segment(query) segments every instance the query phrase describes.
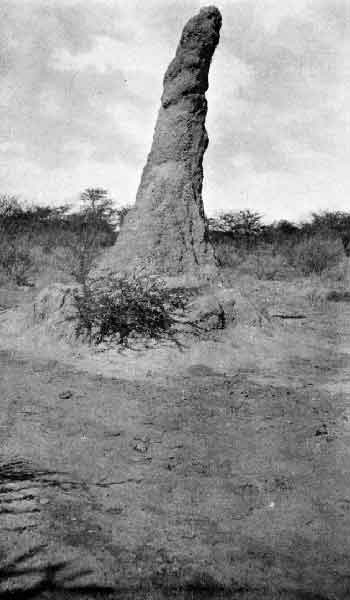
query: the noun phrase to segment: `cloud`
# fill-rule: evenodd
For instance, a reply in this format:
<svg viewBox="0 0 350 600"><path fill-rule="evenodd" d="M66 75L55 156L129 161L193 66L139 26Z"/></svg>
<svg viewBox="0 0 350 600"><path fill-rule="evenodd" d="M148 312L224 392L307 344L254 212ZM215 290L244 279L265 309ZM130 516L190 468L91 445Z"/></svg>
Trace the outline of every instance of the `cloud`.
<svg viewBox="0 0 350 600"><path fill-rule="evenodd" d="M12 3L1 6L0 18L3 40L7 36L6 53L1 64L3 79L2 89L0 93L3 112L0 127L1 139L9 143L14 142L14 153L19 143L24 143L31 159L48 168L69 164L73 157L71 152L66 152L69 142L84 143L94 146L98 155L134 153L134 141L130 143L120 135L117 119L114 123L109 107L119 103L140 106L142 101L125 85L125 78L122 66L113 66L107 71L103 72L87 65L82 70L75 67L66 69L58 61L58 56L70 56L78 62L80 56L93 51L97 39L102 36L116 40L124 39L125 32L119 32L116 22L117 11L102 11L96 3L68 5L53 3L49 7L41 1L23 4Z"/></svg>
<svg viewBox="0 0 350 600"><path fill-rule="evenodd" d="M163 74L174 53L183 24L206 0L156 0L124 2L120 0L2 0L0 8L0 70L2 81L0 92L0 176L7 191L58 202L72 197L85 187L97 185L109 188L113 194L129 202L133 200L142 168L149 150L161 94ZM350 189L344 170L349 160L350 49L349 0L222 0L223 26L220 44L215 55L210 75L208 127L210 143L205 159L205 200L209 212L220 206L239 209L243 202L275 216L283 209L297 212L295 199L308 197L320 205L329 201L326 197L331 190L340 204ZM339 184L338 177L343 177L344 185Z"/></svg>
<svg viewBox="0 0 350 600"><path fill-rule="evenodd" d="M349 3L329 1L317 0L313 2L240 2L226 7L221 43L217 57L215 78L222 86L220 109L216 113L209 111L208 125L211 142L206 159L208 165L218 164L221 168L210 168L210 180L206 181L205 192L215 208L252 206L272 218L297 215L315 209L327 208L332 203L340 208L347 209L347 197L350 191L347 163L350 157L350 84ZM232 56L239 60L241 67L238 72L232 68L231 77L227 75ZM246 79L241 75L245 69Z"/></svg>
<svg viewBox="0 0 350 600"><path fill-rule="evenodd" d="M319 4L296 16L284 14L271 31L260 17L260 11L251 1L236 5L227 16L225 39L226 54L238 57L247 68L251 74L245 85L239 87L238 96L241 101L241 110L235 111L236 101L233 95L226 94L225 106L219 126L221 133L220 143L227 149L229 138L233 139L232 153L251 152L256 169L292 168L299 158L292 154L284 154L282 147L287 139L298 141L316 150L324 151L328 144L332 126L337 130L339 113L333 101L340 81L344 84L341 62L344 51L344 31L328 19L324 3ZM227 115L230 111L230 101L233 106L228 126ZM337 15L339 20L340 7L340 2Z"/></svg>

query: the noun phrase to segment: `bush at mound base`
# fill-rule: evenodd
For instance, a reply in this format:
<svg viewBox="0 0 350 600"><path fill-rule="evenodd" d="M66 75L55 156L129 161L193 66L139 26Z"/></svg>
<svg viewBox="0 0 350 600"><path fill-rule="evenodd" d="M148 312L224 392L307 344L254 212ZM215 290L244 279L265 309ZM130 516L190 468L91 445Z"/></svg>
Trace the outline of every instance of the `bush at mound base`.
<svg viewBox="0 0 350 600"><path fill-rule="evenodd" d="M251 303L248 298L235 289L215 288L204 293L199 294L188 303L183 311L178 310L175 316L176 322L174 329L181 333L190 333L199 334L222 329L239 324L251 327L262 327L270 323L268 314ZM77 337L77 332L79 324L79 313L75 298L77 294L82 295L82 286L54 283L40 291L32 306L31 321L36 326L43 326L45 330L53 336L73 342Z"/></svg>

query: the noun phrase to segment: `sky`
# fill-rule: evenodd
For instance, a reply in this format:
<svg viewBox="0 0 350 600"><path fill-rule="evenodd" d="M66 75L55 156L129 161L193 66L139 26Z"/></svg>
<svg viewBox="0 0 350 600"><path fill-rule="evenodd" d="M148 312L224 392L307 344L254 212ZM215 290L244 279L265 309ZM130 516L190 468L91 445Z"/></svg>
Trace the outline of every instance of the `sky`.
<svg viewBox="0 0 350 600"><path fill-rule="evenodd" d="M105 187L118 205L133 204L150 145L160 103L163 75L174 54L184 25L200 8L211 3L193 0L0 0L0 192L18 195L23 200L53 205L78 202L79 194L87 187ZM216 0L223 17L221 38L211 66L207 126L210 141L204 162L203 200L207 214L248 208L260 212L267 221L283 219L300 220L319 210L350 210L350 0Z"/></svg>

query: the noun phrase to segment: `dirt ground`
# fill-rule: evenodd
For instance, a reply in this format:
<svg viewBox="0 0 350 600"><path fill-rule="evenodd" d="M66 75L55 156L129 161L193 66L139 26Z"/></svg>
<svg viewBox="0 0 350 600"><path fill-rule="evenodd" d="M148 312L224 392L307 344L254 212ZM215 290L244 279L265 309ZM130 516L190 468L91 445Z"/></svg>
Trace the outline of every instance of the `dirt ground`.
<svg viewBox="0 0 350 600"><path fill-rule="evenodd" d="M32 355L21 338L22 348L2 336L0 395L0 598L65 598L206 599L211 598L337 600L350 598L350 305L340 301L320 308L304 305L302 319L272 318L270 333L234 327L188 351L162 352L161 369L156 369L157 353L121 357L118 364L111 355L70 355L53 357L38 350Z"/></svg>

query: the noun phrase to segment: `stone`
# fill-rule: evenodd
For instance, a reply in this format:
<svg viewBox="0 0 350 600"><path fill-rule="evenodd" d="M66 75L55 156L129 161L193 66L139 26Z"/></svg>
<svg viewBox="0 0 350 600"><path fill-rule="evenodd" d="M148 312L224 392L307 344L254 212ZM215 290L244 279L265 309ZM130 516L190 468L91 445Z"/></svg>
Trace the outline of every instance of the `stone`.
<svg viewBox="0 0 350 600"><path fill-rule="evenodd" d="M69 399L73 397L73 392L70 390L66 390L59 393L59 398L62 399Z"/></svg>
<svg viewBox="0 0 350 600"><path fill-rule="evenodd" d="M151 150L143 172L134 207L127 215L115 245L105 258L101 266L113 272L126 272L140 268L147 272L163 276L185 276L210 280L216 273L217 265L209 239L202 198L203 166L203 157L208 145L208 137L205 127L207 108L206 92L208 88L208 74L213 54L218 43L222 19L219 10L214 7L206 7L190 19L184 28L176 53L165 74L162 99Z"/></svg>
<svg viewBox="0 0 350 600"><path fill-rule="evenodd" d="M184 311L178 313L177 318L176 329L181 332L197 333L210 331L238 325L251 328L249 327L261 328L268 332L272 332L273 328L270 317L264 307L255 306L251 301L236 288L224 288L212 286L207 292L203 291L187 304Z"/></svg>
<svg viewBox="0 0 350 600"><path fill-rule="evenodd" d="M273 324L266 308L262 305L256 304L249 299L249 294L242 294L238 289L224 290L228 295L232 294L235 299L234 318L237 324L248 327L252 327L265 329L268 332L273 330Z"/></svg>
<svg viewBox="0 0 350 600"><path fill-rule="evenodd" d="M69 320L76 317L76 310L74 300L74 293L78 290L78 286L71 286L58 283L54 283L41 290L35 300L33 308L34 314L34 322L38 322L52 318L62 320Z"/></svg>
<svg viewBox="0 0 350 600"><path fill-rule="evenodd" d="M196 329L208 331L214 329L223 329L225 326L225 312L222 306L214 294L207 294L209 295L200 296L187 307L186 316L186 322Z"/></svg>
<svg viewBox="0 0 350 600"><path fill-rule="evenodd" d="M33 321L35 325L44 325L59 337L70 339L74 338L76 334L76 328L78 321L78 312L74 298L76 293L81 291L81 286L75 285L69 285L58 283L53 283L40 291L33 304Z"/></svg>
<svg viewBox="0 0 350 600"><path fill-rule="evenodd" d="M200 295L187 305L183 316L179 320L180 325L178 329L191 332L208 331L224 328L234 321L236 317L235 304L235 298L229 291L218 289L217 290Z"/></svg>

